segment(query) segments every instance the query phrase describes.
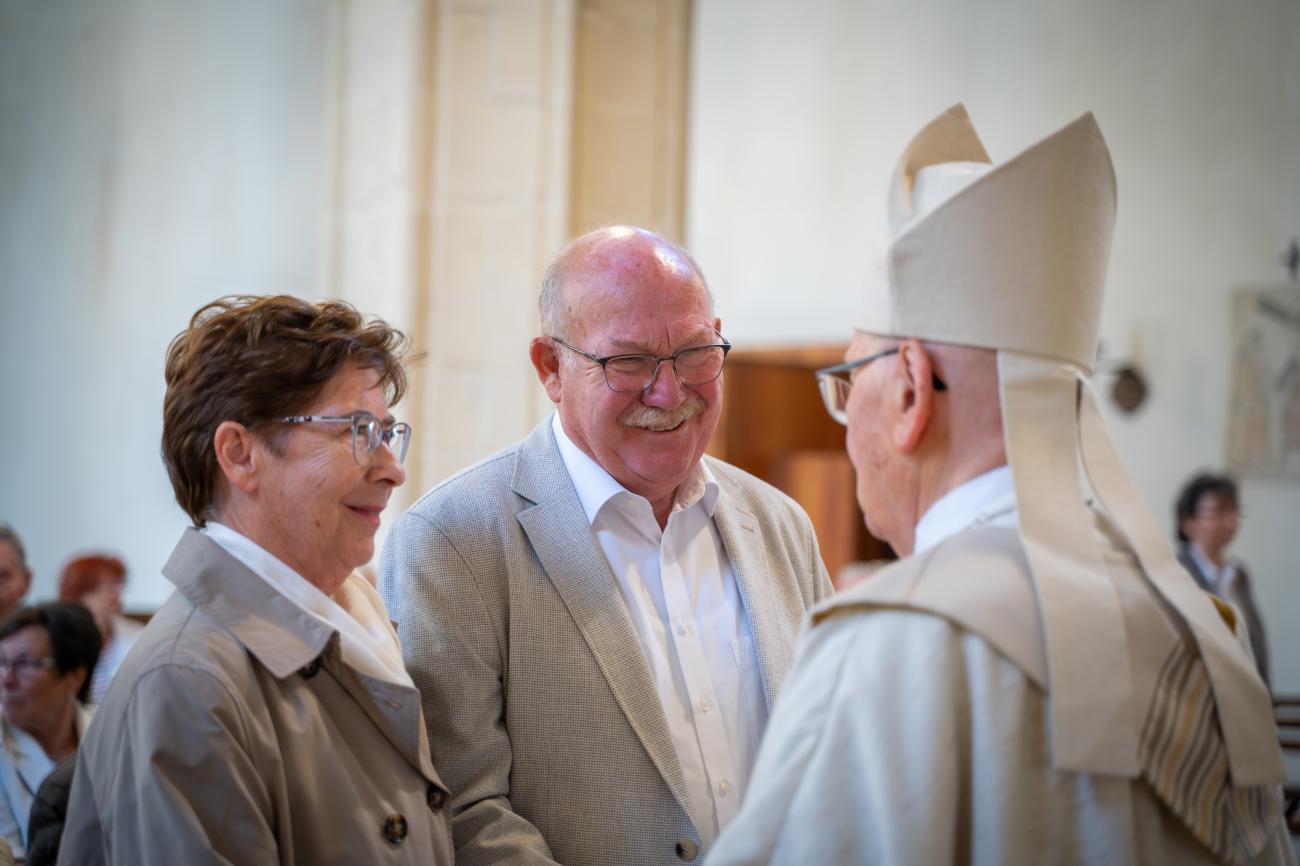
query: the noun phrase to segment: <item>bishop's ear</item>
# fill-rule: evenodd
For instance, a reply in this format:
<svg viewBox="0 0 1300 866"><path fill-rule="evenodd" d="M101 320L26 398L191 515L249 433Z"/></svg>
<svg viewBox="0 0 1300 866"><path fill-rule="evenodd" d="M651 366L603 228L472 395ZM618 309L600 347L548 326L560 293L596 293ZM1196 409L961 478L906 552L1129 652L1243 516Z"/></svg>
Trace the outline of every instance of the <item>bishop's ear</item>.
<svg viewBox="0 0 1300 866"><path fill-rule="evenodd" d="M560 380L559 359L556 347L552 340L546 337L536 337L531 340L529 347L529 355L539 379L551 400L557 405L560 401L561 385Z"/></svg>
<svg viewBox="0 0 1300 866"><path fill-rule="evenodd" d="M914 453L923 440L933 413L935 396L935 380L933 359L918 340L908 339L899 346L899 359L896 376L897 397L901 405L894 428L894 445L902 454Z"/></svg>
<svg viewBox="0 0 1300 866"><path fill-rule="evenodd" d="M214 433L213 446L220 469L227 482L233 487L247 493L256 491L259 461L258 445L251 431L241 423L227 420L222 422Z"/></svg>

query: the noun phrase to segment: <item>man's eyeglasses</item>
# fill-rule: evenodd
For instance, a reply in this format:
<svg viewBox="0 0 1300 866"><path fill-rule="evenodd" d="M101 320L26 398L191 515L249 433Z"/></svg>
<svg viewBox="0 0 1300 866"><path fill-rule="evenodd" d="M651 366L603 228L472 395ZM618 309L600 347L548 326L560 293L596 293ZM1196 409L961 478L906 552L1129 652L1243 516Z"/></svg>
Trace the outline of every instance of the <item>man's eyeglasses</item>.
<svg viewBox="0 0 1300 866"><path fill-rule="evenodd" d="M818 370L815 374L826 410L836 422L847 426L847 402L853 385L850 374L853 370L867 365L881 358L899 353L899 347L896 346L862 358ZM948 386L936 375L932 375L932 386L937 391L946 391Z"/></svg>
<svg viewBox="0 0 1300 866"><path fill-rule="evenodd" d="M699 386L716 380L720 375L731 344L723 337L721 343L683 349L669 356L659 356L651 354L624 354L597 356L577 348L555 337L551 340L602 367L607 385L612 391L624 393L643 392L653 384L661 363L671 362L676 376L683 386Z"/></svg>
<svg viewBox="0 0 1300 866"><path fill-rule="evenodd" d="M410 425L404 422L398 422L387 428L374 416L364 411L348 416L331 416L321 415L289 416L273 419L279 423L297 424L310 423L349 423L352 428L352 452L355 462L362 467L368 467L373 459L373 452L383 444L394 455L399 463L403 462L409 446L412 432Z"/></svg>
<svg viewBox="0 0 1300 866"><path fill-rule="evenodd" d="M0 657L0 676L7 675L11 669L19 677L29 678L35 675L39 670L53 670L56 666L55 659L48 657L37 657L25 655L20 655L13 659Z"/></svg>

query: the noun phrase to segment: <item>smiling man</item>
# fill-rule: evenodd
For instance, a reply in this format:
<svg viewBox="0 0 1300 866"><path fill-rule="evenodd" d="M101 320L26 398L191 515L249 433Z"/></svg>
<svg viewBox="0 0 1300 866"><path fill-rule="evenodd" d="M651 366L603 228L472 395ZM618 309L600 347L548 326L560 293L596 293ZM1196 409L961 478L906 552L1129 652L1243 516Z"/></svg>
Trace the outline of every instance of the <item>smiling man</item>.
<svg viewBox="0 0 1300 866"><path fill-rule="evenodd" d="M738 809L770 708L785 677L805 610L831 592L808 517L782 493L733 467L703 455L721 412L723 363L729 348L699 269L682 249L641 228L613 227L586 234L568 245L546 274L540 301L542 334L530 343L530 358L557 412L522 441L438 485L394 525L381 562L381 590L398 624L409 670L423 694L435 760L452 788L457 863L665 864L695 861Z"/></svg>

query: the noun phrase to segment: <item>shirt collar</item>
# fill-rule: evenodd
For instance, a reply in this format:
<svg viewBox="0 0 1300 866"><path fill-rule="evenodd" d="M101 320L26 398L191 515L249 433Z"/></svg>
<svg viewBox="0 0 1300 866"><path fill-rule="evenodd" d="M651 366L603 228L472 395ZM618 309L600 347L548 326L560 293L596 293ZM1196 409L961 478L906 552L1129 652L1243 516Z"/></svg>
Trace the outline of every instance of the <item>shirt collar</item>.
<svg viewBox="0 0 1300 866"><path fill-rule="evenodd" d="M644 499L628 491L599 464L574 444L565 432L558 413L552 416L552 429L558 451L572 481L589 523L594 523L603 506L621 495ZM689 508L699 502L711 517L721 490L706 462L700 460L678 490L673 507L674 512Z"/></svg>
<svg viewBox="0 0 1300 866"><path fill-rule="evenodd" d="M947 493L929 507L915 527L913 554L918 554L939 544L959 532L976 525L991 525L1015 527L1017 523L1015 493L1010 467L1005 465L991 470L965 482Z"/></svg>
<svg viewBox="0 0 1300 866"><path fill-rule="evenodd" d="M1209 581L1212 589L1217 591L1225 590L1237 571L1234 563L1224 556L1224 565L1220 567L1215 565L1195 541L1188 541L1187 546L1193 559Z"/></svg>

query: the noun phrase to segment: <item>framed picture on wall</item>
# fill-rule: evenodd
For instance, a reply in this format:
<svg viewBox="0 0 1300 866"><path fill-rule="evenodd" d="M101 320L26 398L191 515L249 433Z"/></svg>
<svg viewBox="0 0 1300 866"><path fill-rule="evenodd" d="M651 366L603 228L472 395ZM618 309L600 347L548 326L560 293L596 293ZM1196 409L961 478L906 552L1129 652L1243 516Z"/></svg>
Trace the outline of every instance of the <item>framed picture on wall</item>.
<svg viewBox="0 0 1300 866"><path fill-rule="evenodd" d="M1233 357L1229 407L1226 463L1237 474L1300 479L1300 285L1242 286L1232 296Z"/></svg>

